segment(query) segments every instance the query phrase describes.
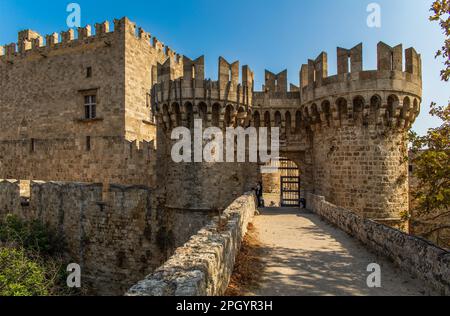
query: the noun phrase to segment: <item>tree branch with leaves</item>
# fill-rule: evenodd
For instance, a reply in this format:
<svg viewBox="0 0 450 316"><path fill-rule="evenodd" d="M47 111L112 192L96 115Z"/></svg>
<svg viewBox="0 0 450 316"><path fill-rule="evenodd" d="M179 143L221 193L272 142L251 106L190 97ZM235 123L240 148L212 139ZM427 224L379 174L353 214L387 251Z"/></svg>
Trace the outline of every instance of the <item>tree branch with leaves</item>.
<svg viewBox="0 0 450 316"><path fill-rule="evenodd" d="M439 105L433 102L430 107L430 112L431 116L439 118L442 122L440 126L436 128L429 129L425 136L420 136L413 132L410 132L411 149L413 153L414 177L417 179L418 183L412 194L416 212L420 216L434 215L434 218L442 218L440 225L434 231L449 229L448 218L444 215L449 213L450 207L450 100L447 105ZM442 58L444 66L441 72L441 81L448 82L450 78L450 0L437 0L432 3L430 21L438 22L442 30L445 37L444 45L436 52L436 58Z"/></svg>

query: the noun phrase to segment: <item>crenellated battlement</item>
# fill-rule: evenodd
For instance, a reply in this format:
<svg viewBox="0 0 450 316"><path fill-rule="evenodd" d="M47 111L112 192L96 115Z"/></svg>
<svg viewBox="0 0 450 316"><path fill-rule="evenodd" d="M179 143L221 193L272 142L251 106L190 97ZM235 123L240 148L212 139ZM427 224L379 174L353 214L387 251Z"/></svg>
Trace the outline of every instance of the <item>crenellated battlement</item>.
<svg viewBox="0 0 450 316"><path fill-rule="evenodd" d="M173 121L170 126L177 126L176 119L178 111L185 121L192 105L193 117L202 117L201 108L205 108L204 117L213 116L213 106L215 102L224 110L230 104L234 109L234 118L228 121L236 125L239 106L244 106L247 119L251 124L286 127L299 131L299 126L317 130L323 127L341 127L350 125L375 126L379 129L409 129L420 112L421 94L421 56L412 48L405 50L405 64L403 64L403 52L402 45L391 47L381 42L378 45L377 70L363 71L363 45L359 44L350 49L337 47L337 75L328 76L328 56L324 51L315 59L302 66L300 72L300 87L291 84L288 92L287 69L277 74L265 70L265 82L262 93L249 90L253 85L254 76L247 66L243 68L243 82L239 84L239 62L230 63L223 58L219 58L219 77L217 81L205 80L203 55L194 61L183 56L183 77L176 78L172 59L159 67L155 103L160 114L167 117L164 122ZM264 122L255 123L263 112ZM226 120L222 109L219 121ZM256 119L252 113L256 113Z"/></svg>
<svg viewBox="0 0 450 316"><path fill-rule="evenodd" d="M372 125L382 127L397 128L401 130L409 129L419 113L422 93L421 64L421 56L412 48L405 50L405 65L403 61L403 51L402 44L392 47L380 41L377 48L377 70L363 71L363 45L359 44L351 49L337 48L337 75L328 76L328 66L327 55L324 51L314 60L309 60L307 65L303 65L300 72L301 114L307 124L313 127L321 126L342 126L350 124Z"/></svg>
<svg viewBox="0 0 450 316"><path fill-rule="evenodd" d="M91 25L77 28L77 30L71 29L58 33L54 33L43 36L35 31L31 30L23 30L18 33L18 39L17 43L11 43L0 47L0 60L6 60L10 62L16 59L22 58L32 54L44 54L45 56L53 50L94 43L102 43L107 46L112 45L111 41L114 37L123 35L127 32L134 35L138 39L146 42L149 46L167 57L173 58L179 55L155 37L152 36L141 28L137 28L135 23L131 22L127 17L114 20L114 29L111 31L109 21L105 21L100 23L96 23L93 29Z"/></svg>
<svg viewBox="0 0 450 316"><path fill-rule="evenodd" d="M164 122L166 127L178 126L182 124L186 126L190 125L189 121L193 118L204 118L206 124L217 126L228 126L238 124L243 124L252 104L254 81L254 74L248 66L242 66L242 82L239 82L239 61L230 63L222 57L219 58L218 67L218 81L205 80L204 55L194 60L184 56L182 59L183 75L178 77L175 74L174 62L179 64L180 60L170 58L163 64L158 66L158 82L154 87L155 96L153 100L154 106L161 122Z"/></svg>
<svg viewBox="0 0 450 316"><path fill-rule="evenodd" d="M314 60L309 60L307 64L302 65L300 73L300 79L301 99L302 103L306 103L335 94L342 94L355 92L359 90L369 90L375 87L380 90L391 91L401 90L420 97L422 84L421 79L421 56L412 48L405 50L405 58L403 58L403 51L402 44L392 47L380 41L377 47L377 70L363 70L363 45L359 44L351 49L337 48L337 75L328 76L328 59L327 55L324 51Z"/></svg>

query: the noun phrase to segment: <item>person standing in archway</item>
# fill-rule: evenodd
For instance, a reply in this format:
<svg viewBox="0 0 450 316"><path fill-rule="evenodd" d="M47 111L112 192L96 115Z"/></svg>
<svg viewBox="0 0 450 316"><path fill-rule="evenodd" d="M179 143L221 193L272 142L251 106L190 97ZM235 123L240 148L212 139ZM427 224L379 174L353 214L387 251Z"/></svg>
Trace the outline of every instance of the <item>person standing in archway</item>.
<svg viewBox="0 0 450 316"><path fill-rule="evenodd" d="M258 207L264 207L263 202L263 198L262 200L263 194L263 186L261 181L259 181L256 188L256 194L258 202Z"/></svg>

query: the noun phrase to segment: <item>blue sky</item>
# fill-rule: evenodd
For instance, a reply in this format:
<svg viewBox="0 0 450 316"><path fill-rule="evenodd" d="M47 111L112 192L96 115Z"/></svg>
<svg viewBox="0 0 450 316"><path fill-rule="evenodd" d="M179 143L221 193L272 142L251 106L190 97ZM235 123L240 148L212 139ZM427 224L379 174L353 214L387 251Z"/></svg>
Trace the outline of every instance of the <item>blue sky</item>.
<svg viewBox="0 0 450 316"><path fill-rule="evenodd" d="M432 100L445 105L450 96L449 83L441 83L439 73L443 62L434 59L435 51L441 47L444 38L437 24L428 21L431 0L326 0L319 1L307 0L182 0L92 1L74 1L82 6L82 25L128 16L132 20L178 52L192 58L205 54L207 76L213 78L217 77L217 58L222 55L229 61L240 60L242 65L247 63L255 72L258 90L263 82L265 68L277 73L287 68L290 82L298 85L298 72L302 63L324 51L328 53L330 74L336 73L336 46L350 48L363 41L364 46L364 69L376 69L376 43L381 40L392 46L403 42L405 48L413 46L422 55L424 88L422 112L413 129L423 134L429 127L437 126L439 122L428 115L428 107ZM43 35L66 30L66 5L73 1L49 0L0 0L0 45L16 41L18 30L30 28ZM367 28L367 4L375 2L381 5L382 28Z"/></svg>

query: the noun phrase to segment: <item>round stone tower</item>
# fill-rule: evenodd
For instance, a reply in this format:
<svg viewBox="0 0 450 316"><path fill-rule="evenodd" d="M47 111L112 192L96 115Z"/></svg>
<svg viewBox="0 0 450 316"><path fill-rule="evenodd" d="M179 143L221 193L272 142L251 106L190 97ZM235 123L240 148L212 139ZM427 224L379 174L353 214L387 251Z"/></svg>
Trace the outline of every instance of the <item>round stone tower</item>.
<svg viewBox="0 0 450 316"><path fill-rule="evenodd" d="M167 208L182 211L207 212L224 209L239 196L255 187L258 174L257 163L208 162L202 154L203 148L207 141L200 135L208 128L214 127L225 136L227 127L248 126L251 118L249 115L252 101L253 74L247 65L242 68L242 83L239 83L239 62L230 64L223 58L219 58L219 81L205 80L204 75L204 57L193 60L183 57L183 74L177 77L173 70L173 60L169 60L158 68L158 83L155 87L155 97L154 104L157 114L159 131L158 136L158 150L164 154L162 158L165 162L163 179L165 187L165 203ZM190 133L189 138L190 143L189 148L174 148L181 138L177 131ZM191 151L189 162L174 159L173 154L184 155Z"/></svg>
<svg viewBox="0 0 450 316"><path fill-rule="evenodd" d="M155 86L154 103L158 114L160 135L158 148L165 160L164 177L167 207L183 210L211 210L224 208L235 198L253 187L260 177L257 163L208 163L204 162L176 163L170 158L174 141L170 139L175 127L184 126L193 132L195 119L201 119L202 128L214 126L222 130L229 126L280 127L280 156L293 160L300 167L302 180L302 198L311 193L324 196L329 202L351 210L362 216L393 226L402 227L409 209L408 190L407 133L420 111L422 89L420 56L412 47L405 51L405 68L403 64L403 46L391 47L381 42L378 45L378 65L376 70L363 71L362 44L350 49L337 48L337 75L328 76L327 53L322 53L315 59L302 66L300 73L300 87L291 85L288 92L286 70L276 75L266 70L266 82L261 92L253 92L253 74L247 66L243 67L242 84L239 83L239 63L230 64L221 57L219 61L219 81L204 80L204 62L202 57L194 61L183 58L183 74L177 75L169 59L158 71L159 83Z"/></svg>
<svg viewBox="0 0 450 316"><path fill-rule="evenodd" d="M408 168L407 133L419 112L422 92L421 71L421 58L412 47L406 50L406 66L403 72L403 50L401 45L393 48L381 42L378 45L378 66L376 71L362 71L362 44L350 50L338 48L338 75L327 77L327 56L324 52L315 60L302 67L301 74L301 110L303 127L312 131L312 159L314 163L314 192L324 196L327 201L352 210L364 216L392 226L404 224L404 216L409 212L408 197Z"/></svg>

